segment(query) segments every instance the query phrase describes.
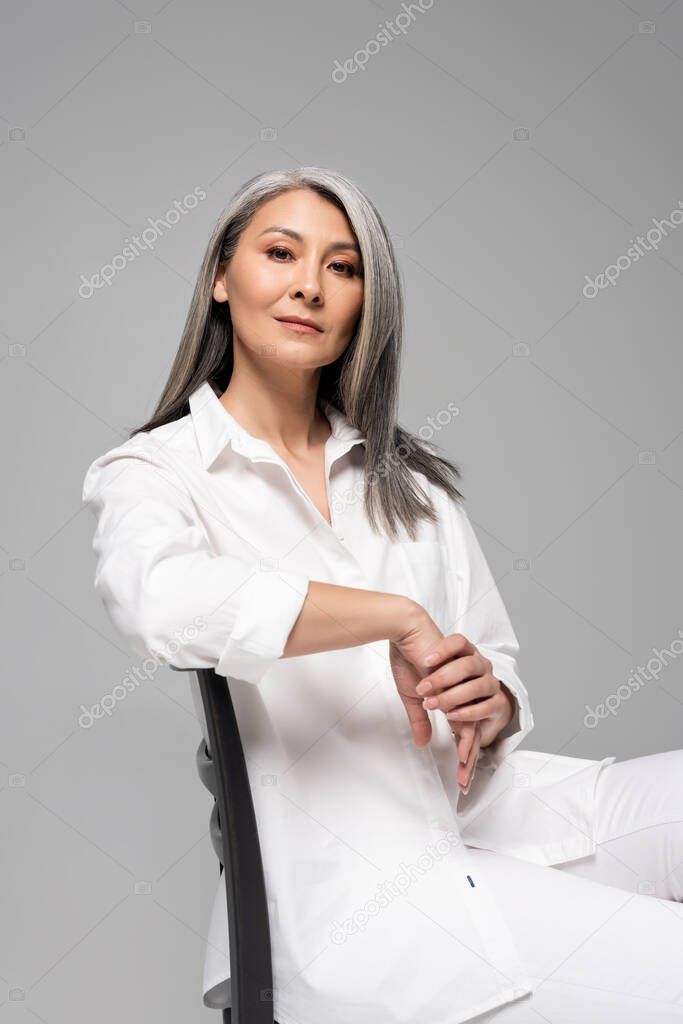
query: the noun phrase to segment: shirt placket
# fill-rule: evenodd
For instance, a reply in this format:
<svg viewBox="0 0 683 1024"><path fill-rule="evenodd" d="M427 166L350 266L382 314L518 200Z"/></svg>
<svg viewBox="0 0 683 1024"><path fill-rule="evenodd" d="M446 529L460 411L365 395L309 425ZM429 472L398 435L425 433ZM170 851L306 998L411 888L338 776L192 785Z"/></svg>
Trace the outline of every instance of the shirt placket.
<svg viewBox="0 0 683 1024"><path fill-rule="evenodd" d="M233 445L237 450L252 462L269 462L279 465L284 471L293 487L328 531L332 531L339 542L344 540L343 533L335 519L334 506L330 488L330 476L332 465L358 443L358 439L331 438L325 446L325 480L327 500L332 524L328 523L287 464L272 448L267 442L259 441L254 445L251 451L246 448L240 443Z"/></svg>
<svg viewBox="0 0 683 1024"><path fill-rule="evenodd" d="M430 744L419 749L415 744L412 729L404 707L397 694L390 665L385 675L388 709L393 718L404 754L411 767L415 786L425 823L434 835L438 838L449 832L456 834L461 843L460 830L442 781ZM454 756L458 755L454 747Z"/></svg>

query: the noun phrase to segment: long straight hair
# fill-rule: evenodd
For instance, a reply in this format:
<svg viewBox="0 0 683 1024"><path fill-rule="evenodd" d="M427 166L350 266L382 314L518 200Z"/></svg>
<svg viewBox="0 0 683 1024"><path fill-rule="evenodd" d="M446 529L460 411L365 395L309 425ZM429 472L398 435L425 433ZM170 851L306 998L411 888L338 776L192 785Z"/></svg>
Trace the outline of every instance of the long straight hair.
<svg viewBox="0 0 683 1024"><path fill-rule="evenodd" d="M205 252L178 349L162 393L152 417L129 435L148 431L189 414L189 396L207 380L220 397L230 380L234 363L232 322L228 303L215 302L212 292L219 264L229 264L242 233L261 204L289 190L308 188L337 206L344 213L360 247L364 280L362 308L353 337L340 357L321 369L317 400L325 399L340 410L353 426L365 433L364 496L365 510L373 531L397 539L397 520L414 540L419 519L436 522L438 517L430 497L410 472L419 472L457 501L465 501L455 482L462 476L459 467L435 451L437 446L403 429L396 421L403 328L404 307L401 282L394 248L381 216L370 199L351 180L329 169L311 166L262 173L248 180L234 195L217 222Z"/></svg>

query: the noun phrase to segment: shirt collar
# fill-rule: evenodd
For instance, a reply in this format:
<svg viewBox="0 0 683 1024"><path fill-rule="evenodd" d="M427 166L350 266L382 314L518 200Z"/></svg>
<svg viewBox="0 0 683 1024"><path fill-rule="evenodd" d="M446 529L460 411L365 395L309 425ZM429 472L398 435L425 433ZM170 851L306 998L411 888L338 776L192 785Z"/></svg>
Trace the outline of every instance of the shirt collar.
<svg viewBox="0 0 683 1024"><path fill-rule="evenodd" d="M208 469L228 444L236 451L250 458L259 456L272 458L275 454L269 443L250 434L225 408L210 383L205 381L195 389L189 398L189 406L204 469ZM321 405L330 424L332 433L327 443L336 457L357 443L366 443L366 437L360 430L352 426L343 412L323 398Z"/></svg>

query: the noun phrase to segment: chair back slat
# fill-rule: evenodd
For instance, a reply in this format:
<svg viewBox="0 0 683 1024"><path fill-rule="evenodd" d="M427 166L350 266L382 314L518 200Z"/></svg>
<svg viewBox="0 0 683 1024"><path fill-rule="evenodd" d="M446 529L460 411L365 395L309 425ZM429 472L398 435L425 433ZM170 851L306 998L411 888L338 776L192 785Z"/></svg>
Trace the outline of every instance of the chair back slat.
<svg viewBox="0 0 683 1024"><path fill-rule="evenodd" d="M230 977L224 986L225 996L231 1004L222 1006L224 1022L232 1024L274 1024L270 932L265 883L256 819L243 749L227 679L211 669L194 669L199 684L209 740L200 744L196 757L199 778L216 799L210 820L211 842L224 869L229 933Z"/></svg>

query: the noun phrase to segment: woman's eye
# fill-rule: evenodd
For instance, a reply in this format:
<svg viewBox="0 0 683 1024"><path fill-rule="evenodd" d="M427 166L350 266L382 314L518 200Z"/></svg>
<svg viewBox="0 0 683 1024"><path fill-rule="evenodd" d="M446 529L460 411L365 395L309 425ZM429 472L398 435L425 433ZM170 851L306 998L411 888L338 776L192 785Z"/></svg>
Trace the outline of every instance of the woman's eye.
<svg viewBox="0 0 683 1024"><path fill-rule="evenodd" d="M268 250L269 255L279 252L280 253L284 253L287 255L292 255L286 248L277 246Z"/></svg>
<svg viewBox="0 0 683 1024"><path fill-rule="evenodd" d="M331 265L344 268L343 272L350 277L355 274L355 269L353 266L342 261L339 261Z"/></svg>

